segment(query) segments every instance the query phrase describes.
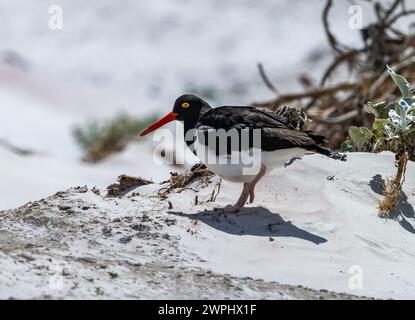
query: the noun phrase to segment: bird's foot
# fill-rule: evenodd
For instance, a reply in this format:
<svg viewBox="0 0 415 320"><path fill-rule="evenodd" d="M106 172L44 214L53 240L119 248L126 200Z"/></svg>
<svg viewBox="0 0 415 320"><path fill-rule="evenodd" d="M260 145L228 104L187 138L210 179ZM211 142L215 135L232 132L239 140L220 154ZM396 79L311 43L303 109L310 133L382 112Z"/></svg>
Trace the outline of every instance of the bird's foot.
<svg viewBox="0 0 415 320"><path fill-rule="evenodd" d="M240 211L240 209L244 206L241 206L236 204L232 206L232 205L227 206L222 209L225 213L236 213Z"/></svg>
<svg viewBox="0 0 415 320"><path fill-rule="evenodd" d="M241 208L243 208L247 201L247 200L251 193L251 189L250 189L248 184L245 184L244 187L243 192L242 192L240 197L236 203L236 204L232 206L228 206L223 209L225 212L230 213L235 213L239 211L240 211Z"/></svg>

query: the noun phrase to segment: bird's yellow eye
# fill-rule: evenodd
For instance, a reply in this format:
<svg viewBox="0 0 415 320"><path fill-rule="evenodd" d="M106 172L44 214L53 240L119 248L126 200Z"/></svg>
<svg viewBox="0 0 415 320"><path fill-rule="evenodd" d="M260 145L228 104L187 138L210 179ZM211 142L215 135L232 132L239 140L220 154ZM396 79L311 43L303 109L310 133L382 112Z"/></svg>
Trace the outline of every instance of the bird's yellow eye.
<svg viewBox="0 0 415 320"><path fill-rule="evenodd" d="M191 105L187 102L184 102L184 104L183 102L181 106L184 108L187 108Z"/></svg>

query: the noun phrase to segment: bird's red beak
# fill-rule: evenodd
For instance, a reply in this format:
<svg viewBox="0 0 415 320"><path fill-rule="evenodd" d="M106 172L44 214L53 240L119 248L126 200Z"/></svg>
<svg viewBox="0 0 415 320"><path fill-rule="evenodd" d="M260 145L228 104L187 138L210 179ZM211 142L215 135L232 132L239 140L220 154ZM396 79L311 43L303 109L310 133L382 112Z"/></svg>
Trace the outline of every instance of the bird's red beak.
<svg viewBox="0 0 415 320"><path fill-rule="evenodd" d="M153 131L170 122L176 119L177 115L177 113L171 112L169 114L152 124L145 129L139 133L139 136L143 136Z"/></svg>

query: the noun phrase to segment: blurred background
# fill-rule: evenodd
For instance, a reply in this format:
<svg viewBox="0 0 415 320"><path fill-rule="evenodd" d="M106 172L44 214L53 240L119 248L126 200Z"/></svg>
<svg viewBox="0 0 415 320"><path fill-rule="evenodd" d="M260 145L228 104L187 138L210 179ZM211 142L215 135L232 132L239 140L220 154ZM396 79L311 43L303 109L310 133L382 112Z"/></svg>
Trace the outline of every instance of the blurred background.
<svg viewBox="0 0 415 320"><path fill-rule="evenodd" d="M328 42L322 21L322 13L327 2L323 0L286 1L278 0L121 0L117 1L101 0L72 1L68 0L1 0L0 8L0 209L11 208L77 185L97 186L102 189L111 183L121 174L140 176L157 181L166 180L170 171L185 169L154 163L152 154L153 146L151 139L134 139L132 134L153 119L170 111L176 97L184 93L198 94L214 106L227 104L246 105L275 99L276 93L266 87L256 64L262 63L269 79L280 92L290 93L304 90L300 80L312 82L319 79L333 59L333 51ZM335 36L350 47L363 44L360 32L350 27L350 7L355 2L344 0L333 3L330 13L330 27ZM368 24L376 18L372 1L359 1L363 11L363 24ZM59 9L61 8L62 28L54 28ZM402 21L404 29L409 22Z"/></svg>

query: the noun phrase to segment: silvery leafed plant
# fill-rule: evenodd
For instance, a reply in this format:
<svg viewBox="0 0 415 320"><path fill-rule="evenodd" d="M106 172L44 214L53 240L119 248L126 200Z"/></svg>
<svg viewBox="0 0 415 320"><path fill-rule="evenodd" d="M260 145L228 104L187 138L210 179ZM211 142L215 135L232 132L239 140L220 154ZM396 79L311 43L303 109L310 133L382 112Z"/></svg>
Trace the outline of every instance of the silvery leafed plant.
<svg viewBox="0 0 415 320"><path fill-rule="evenodd" d="M379 210L382 215L386 215L398 204L401 190L405 177L405 171L408 160L415 161L415 91L413 86L403 77L387 66L387 70L400 91L401 97L395 101L389 103L384 101L377 103L368 102L364 108L366 112L372 113L375 117L371 130L365 127L350 127L349 132L349 138L342 146L343 151L367 151L371 152L390 151L395 153L397 167L398 167L396 176L388 180L384 188L384 198L379 205Z"/></svg>

